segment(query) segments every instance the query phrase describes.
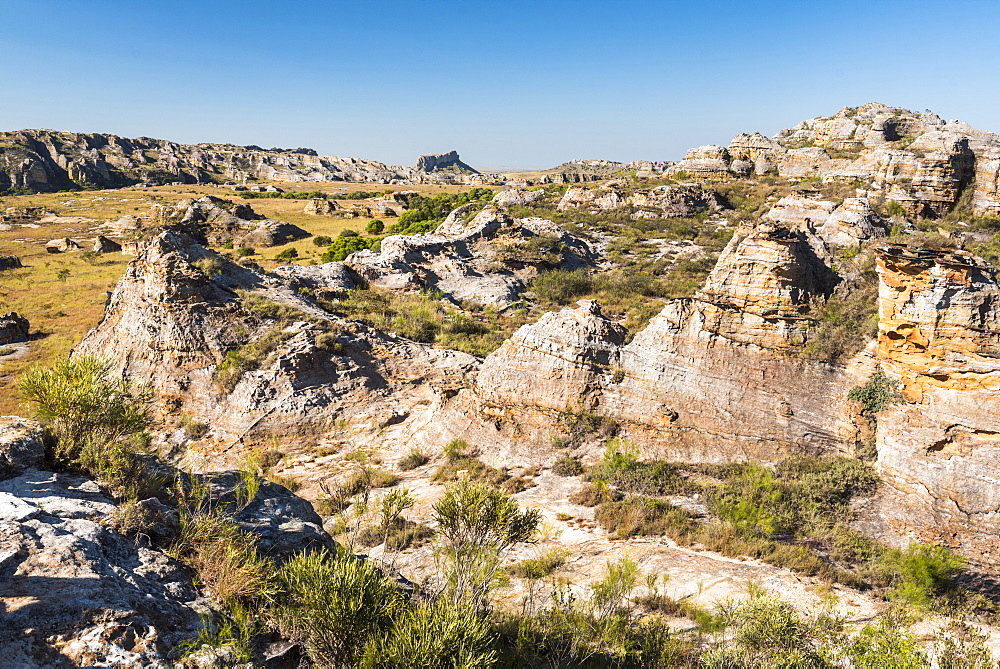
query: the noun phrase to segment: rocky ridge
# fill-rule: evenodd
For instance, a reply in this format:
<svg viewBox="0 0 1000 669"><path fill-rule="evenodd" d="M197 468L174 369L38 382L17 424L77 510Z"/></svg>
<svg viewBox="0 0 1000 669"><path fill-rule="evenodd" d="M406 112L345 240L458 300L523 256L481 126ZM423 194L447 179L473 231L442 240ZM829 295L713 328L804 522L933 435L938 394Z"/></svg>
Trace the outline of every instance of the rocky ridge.
<svg viewBox="0 0 1000 669"><path fill-rule="evenodd" d="M132 139L106 134L64 132L51 130L20 130L0 133L0 190L15 189L45 192L84 187L95 188L115 188L139 184L160 185L175 183L199 184L229 182L244 183L256 180L301 182L342 181L394 184L503 182L503 176L464 172L436 174L417 168L387 165L376 161L318 155L311 149L286 150L224 144L206 144L188 145L145 137Z"/></svg>

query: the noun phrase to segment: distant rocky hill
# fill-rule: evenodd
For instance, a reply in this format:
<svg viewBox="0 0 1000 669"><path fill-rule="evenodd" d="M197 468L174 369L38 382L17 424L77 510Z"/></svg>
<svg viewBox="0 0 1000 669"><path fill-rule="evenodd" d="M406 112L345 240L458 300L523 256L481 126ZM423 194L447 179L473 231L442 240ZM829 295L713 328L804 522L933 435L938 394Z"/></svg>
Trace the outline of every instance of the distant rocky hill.
<svg viewBox="0 0 1000 669"><path fill-rule="evenodd" d="M426 169L387 165L376 161L319 155L312 149L264 149L260 147L225 144L205 144L189 145L149 138L130 139L108 134L73 133L48 130L20 130L0 133L0 191L11 189L44 192L80 188L110 188L137 185L161 185L173 183L216 183L267 180L310 182L331 181L369 182L391 184L449 183L469 184L503 183L501 175L481 175L460 161L455 151L435 158L453 157L451 164L459 169Z"/></svg>
<svg viewBox="0 0 1000 669"><path fill-rule="evenodd" d="M447 172L455 174L479 174L479 172L470 166L461 161L457 151L452 151L442 154L429 154L419 156L415 168L418 171L428 173L438 173Z"/></svg>
<svg viewBox="0 0 1000 669"><path fill-rule="evenodd" d="M668 174L686 174L727 178L775 173L783 177L813 177L824 181L857 180L871 184L869 194L898 202L911 216L940 215L951 209L965 193L974 215L995 215L1000 212L1000 135L979 130L961 121L946 121L931 112L921 113L877 103L869 103L856 108L846 107L832 116L808 119L769 138L757 133L743 133L734 138L728 146L708 145L690 149L684 158L667 169Z"/></svg>

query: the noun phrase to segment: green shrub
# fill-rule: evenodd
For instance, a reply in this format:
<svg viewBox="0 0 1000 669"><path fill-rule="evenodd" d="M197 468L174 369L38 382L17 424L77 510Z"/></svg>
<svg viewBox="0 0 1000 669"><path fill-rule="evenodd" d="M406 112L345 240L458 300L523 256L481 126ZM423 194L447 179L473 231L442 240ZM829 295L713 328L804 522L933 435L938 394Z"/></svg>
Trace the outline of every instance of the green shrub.
<svg viewBox="0 0 1000 669"><path fill-rule="evenodd" d="M318 235L313 237L312 241L315 246L320 247L328 246L333 242L332 237L325 235Z"/></svg>
<svg viewBox="0 0 1000 669"><path fill-rule="evenodd" d="M886 375L878 366L864 386L856 386L849 391L847 399L861 402L863 406L863 412L869 416L873 416L891 405L903 401L902 394L898 391L899 383Z"/></svg>
<svg viewBox="0 0 1000 669"><path fill-rule="evenodd" d="M564 564L566 559L565 550L554 548L534 558L525 559L507 568L509 574L530 580L536 580L547 577Z"/></svg>
<svg viewBox="0 0 1000 669"><path fill-rule="evenodd" d="M610 487L607 482L599 480L586 485L578 491L570 495L569 500L572 503L584 506L591 507L597 506L603 503L620 501L624 497L622 493Z"/></svg>
<svg viewBox="0 0 1000 669"><path fill-rule="evenodd" d="M563 454L553 465L552 472L557 475L567 477L581 475L584 470L583 466L578 459Z"/></svg>
<svg viewBox="0 0 1000 669"><path fill-rule="evenodd" d="M918 606L929 606L936 597L955 587L954 577L963 571L966 563L964 559L945 547L932 545L924 545L913 543L905 551L893 551L890 556L899 580L890 592L890 596Z"/></svg>
<svg viewBox="0 0 1000 669"><path fill-rule="evenodd" d="M321 666L354 666L361 658L367 645L383 637L389 632L402 604L400 593L394 582L379 573L372 563L347 554L335 553L322 549L293 557L277 572L277 580L284 594L272 609L272 615L281 633L288 638L305 646L311 661Z"/></svg>
<svg viewBox="0 0 1000 669"><path fill-rule="evenodd" d="M384 222L378 219L372 219L367 223L365 230L368 234L373 235L379 235L383 233L385 229L385 225Z"/></svg>
<svg viewBox="0 0 1000 669"><path fill-rule="evenodd" d="M414 447L410 452L399 461L397 465L401 471L408 471L422 466L429 462L429 457L420 450Z"/></svg>
<svg viewBox="0 0 1000 669"><path fill-rule="evenodd" d="M364 239L356 235L354 236L339 236L332 241L328 249L321 257L321 262L326 263L345 260L352 253L363 250L376 250L381 241L381 238Z"/></svg>
<svg viewBox="0 0 1000 669"><path fill-rule="evenodd" d="M497 653L494 647L495 634L489 619L465 604L453 604L441 600L434 602L418 601L403 612L386 635L372 636L360 666L367 668L415 668L437 669L443 667L488 667L496 665Z"/></svg>
<svg viewBox="0 0 1000 669"><path fill-rule="evenodd" d="M609 501L601 503L595 511L595 521L614 538L623 539L635 536L683 535L690 531L692 517L690 513L666 501L643 497L629 497L621 501Z"/></svg>
<svg viewBox="0 0 1000 669"><path fill-rule="evenodd" d="M342 238L351 237L358 237L359 233L352 229L347 228L340 231L338 237Z"/></svg>
<svg viewBox="0 0 1000 669"><path fill-rule="evenodd" d="M236 250L236 255L240 257L245 257L252 256L256 254L256 250L252 247L241 247Z"/></svg>
<svg viewBox="0 0 1000 669"><path fill-rule="evenodd" d="M812 315L817 320L815 328L810 330L803 354L808 357L832 363L856 354L877 336L878 317L877 310L878 283L876 273L873 268L863 273L861 286L846 295L833 294Z"/></svg>
<svg viewBox="0 0 1000 669"><path fill-rule="evenodd" d="M294 247L289 247L276 255L275 258L277 260L292 260L298 258L299 256L297 249Z"/></svg>
<svg viewBox="0 0 1000 669"><path fill-rule="evenodd" d="M440 552L445 571L446 592L451 602L465 602L475 609L480 609L486 602L500 566L501 555L514 545L532 539L539 525L542 515L535 509L520 511L516 501L509 495L490 486L463 480L449 487L443 497L433 506L433 519L436 523L441 540Z"/></svg>
<svg viewBox="0 0 1000 669"><path fill-rule="evenodd" d="M152 394L148 388L135 386L127 377L115 375L110 362L94 356L83 355L58 361L50 368L33 368L24 374L17 384L23 398L35 405L35 416L50 428L57 441L57 455L72 461L77 457L83 445L88 442L115 442L144 431L152 425Z"/></svg>

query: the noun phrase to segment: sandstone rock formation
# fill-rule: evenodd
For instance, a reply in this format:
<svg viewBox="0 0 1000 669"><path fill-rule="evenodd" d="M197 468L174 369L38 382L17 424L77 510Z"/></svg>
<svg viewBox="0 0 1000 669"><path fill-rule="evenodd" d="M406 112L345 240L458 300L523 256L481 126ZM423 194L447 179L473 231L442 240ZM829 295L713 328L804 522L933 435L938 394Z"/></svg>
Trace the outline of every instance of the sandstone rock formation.
<svg viewBox="0 0 1000 669"><path fill-rule="evenodd" d="M140 383L149 383L166 411L182 411L212 425L213 437L235 441L267 429L279 434L322 434L347 416L364 423L388 420L393 416L425 416L462 385L476 363L472 356L448 350L438 350L331 316L278 276L262 275L228 262L178 233L166 231L133 259L106 307L104 319L75 350L105 356ZM216 384L216 369L228 352L269 334L284 339L258 369L244 372L230 392ZM257 314L236 290L301 311L303 320L275 330L274 318ZM337 332L338 352L317 346L317 336L331 330ZM210 275L198 268L204 258L215 259L222 267ZM294 279L320 282L318 275Z"/></svg>
<svg viewBox="0 0 1000 669"><path fill-rule="evenodd" d="M28 320L15 312L11 312L0 315L0 345L27 341L29 334L30 325Z"/></svg>
<svg viewBox="0 0 1000 669"><path fill-rule="evenodd" d="M870 202L867 198L847 198L839 205L832 201L796 196L786 196L780 200L764 215L765 219L784 225L804 230L813 230L830 247L858 246L869 239L887 236L889 228L888 223L872 209Z"/></svg>
<svg viewBox="0 0 1000 669"><path fill-rule="evenodd" d="M981 564L1000 565L994 530L1000 514L1000 492L995 483L1000 473L997 463L1000 445L1000 291L990 269L969 254L956 251L886 245L878 249L878 269L880 277L878 358L888 373L901 380L905 402L891 407L878 416L878 463L888 487L880 510L887 525L903 542L915 539L957 547Z"/></svg>
<svg viewBox="0 0 1000 669"><path fill-rule="evenodd" d="M537 275L539 267L560 266L571 268L582 266L593 253L585 243L550 221L538 218L513 219L495 206L488 206L466 223L463 219L466 212L462 208L453 212L433 233L409 236L391 236L384 239L379 253L362 251L351 255L345 263L371 285L394 289L430 287L442 291L453 301L470 300L486 304L506 305L516 300L530 279Z"/></svg>
<svg viewBox="0 0 1000 669"><path fill-rule="evenodd" d="M313 198L304 207L303 212L312 215L331 215L335 212L343 209L338 203L330 199L324 198Z"/></svg>
<svg viewBox="0 0 1000 669"><path fill-rule="evenodd" d="M198 614L209 609L192 584L189 571L160 551L144 547L100 523L118 507L91 481L80 477L30 469L16 477L0 481L0 555L4 556L0 573L0 603L4 608L4 625L0 627L0 652L9 666L145 666L166 664L169 653L182 641L196 634L200 626Z"/></svg>
<svg viewBox="0 0 1000 669"><path fill-rule="evenodd" d="M294 225L280 221L263 220L246 204L234 205L224 200L211 197L203 197L196 200L190 199L181 200L173 207L156 206L152 209L150 226L155 230L166 228L177 230L201 242L215 245L232 244L236 246L274 246L310 236L308 232Z"/></svg>
<svg viewBox="0 0 1000 669"><path fill-rule="evenodd" d="M46 251L49 253L65 253L69 252L82 251L83 249L81 245L75 241L69 238L51 239L46 245Z"/></svg>
<svg viewBox="0 0 1000 669"><path fill-rule="evenodd" d="M15 255L0 255L0 271L15 269L22 267L22 264L19 257Z"/></svg>
<svg viewBox="0 0 1000 669"><path fill-rule="evenodd" d="M461 174L478 174L478 171L462 162L457 151L451 151L443 154L429 154L419 156L414 169L420 172L430 173L443 172L449 172Z"/></svg>

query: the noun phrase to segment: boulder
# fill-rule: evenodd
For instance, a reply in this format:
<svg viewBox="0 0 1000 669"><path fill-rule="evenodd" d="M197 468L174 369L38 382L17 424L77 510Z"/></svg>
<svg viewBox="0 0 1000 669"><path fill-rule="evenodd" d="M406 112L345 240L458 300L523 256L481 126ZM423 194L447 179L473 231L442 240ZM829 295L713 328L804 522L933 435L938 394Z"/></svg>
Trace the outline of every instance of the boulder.
<svg viewBox="0 0 1000 669"><path fill-rule="evenodd" d="M0 271L21 268L22 264L18 256L14 255L0 255Z"/></svg>
<svg viewBox="0 0 1000 669"><path fill-rule="evenodd" d="M323 299L337 299L345 296L347 292L357 287L355 280L347 266L342 262L332 262L313 266L294 265L275 268L272 273L287 281L289 285L297 291L305 289L311 292L317 297Z"/></svg>
<svg viewBox="0 0 1000 669"><path fill-rule="evenodd" d="M0 345L4 345L14 343L23 342L28 341L30 325L28 320L15 312L11 312L0 315Z"/></svg>
<svg viewBox="0 0 1000 669"><path fill-rule="evenodd" d="M14 416L0 416L0 478L6 478L19 474L27 469L39 467L43 464L45 455L43 442L44 432L42 425L38 422Z"/></svg>
<svg viewBox="0 0 1000 669"><path fill-rule="evenodd" d="M92 480L31 469L17 477L0 481L0 556L4 556L0 573L0 604L4 611L4 623L0 628L0 653L6 666L163 666L180 642L195 635L200 627L199 613L209 610L191 582L190 570L161 552L136 543L102 524L118 508Z"/></svg>
<svg viewBox="0 0 1000 669"><path fill-rule="evenodd" d="M81 251L84 249L80 244L69 238L51 239L46 245L46 251L49 253L61 253Z"/></svg>
<svg viewBox="0 0 1000 669"><path fill-rule="evenodd" d="M122 246L118 243L103 236L98 236L95 240L93 251L99 253L116 253L122 251Z"/></svg>
<svg viewBox="0 0 1000 669"><path fill-rule="evenodd" d="M331 215L335 212L343 209L338 203L333 200L325 198L313 198L304 207L303 212L310 215Z"/></svg>

